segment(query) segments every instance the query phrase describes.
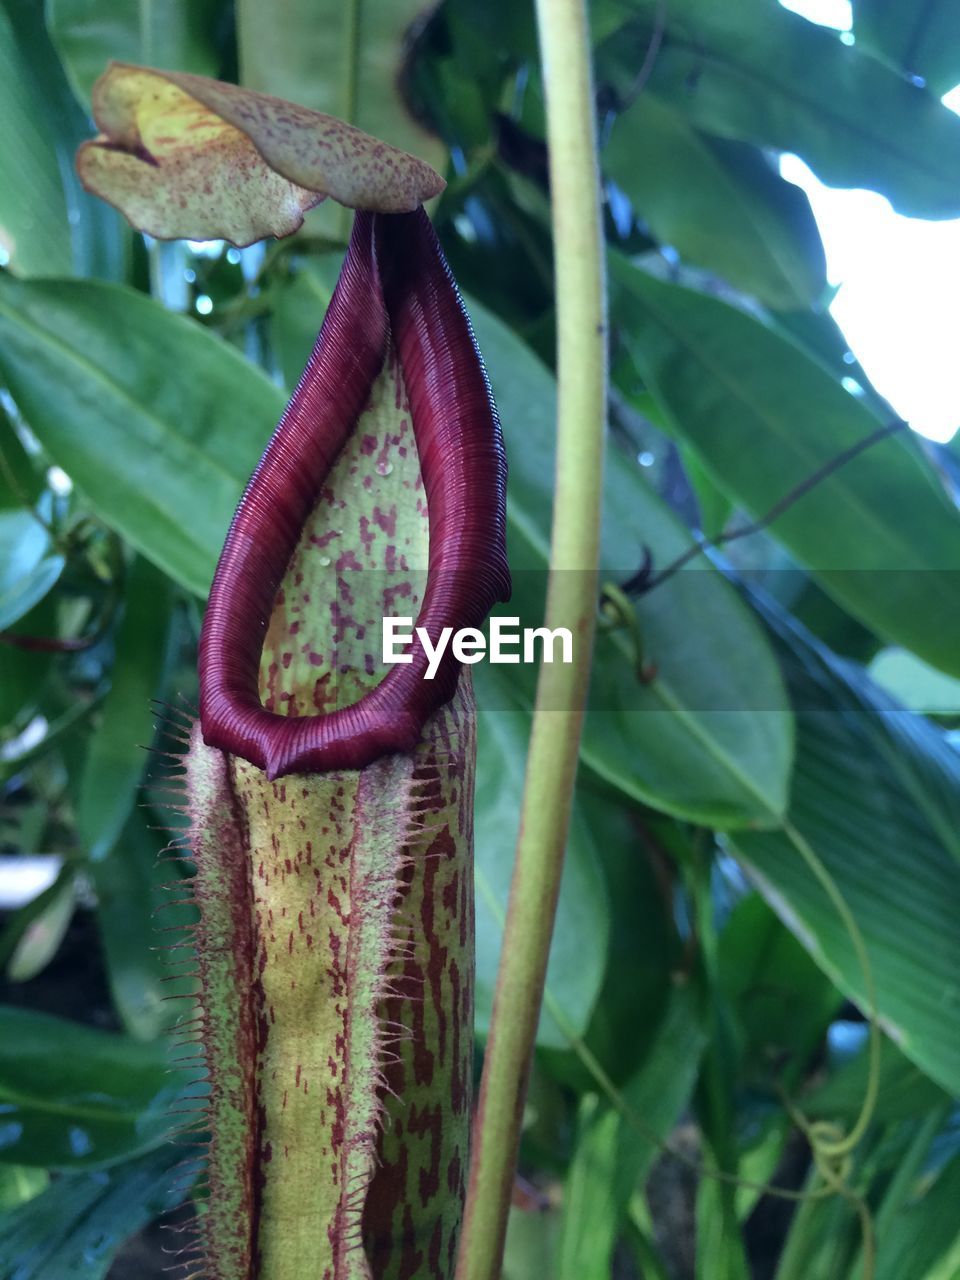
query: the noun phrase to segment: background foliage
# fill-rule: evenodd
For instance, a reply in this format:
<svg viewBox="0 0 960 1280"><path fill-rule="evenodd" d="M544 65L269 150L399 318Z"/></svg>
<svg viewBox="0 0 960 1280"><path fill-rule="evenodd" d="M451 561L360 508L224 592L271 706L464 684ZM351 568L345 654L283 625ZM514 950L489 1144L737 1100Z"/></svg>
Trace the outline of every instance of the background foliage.
<svg viewBox="0 0 960 1280"><path fill-rule="evenodd" d="M798 498L763 532L703 555L660 584L655 575L698 539L743 527L892 417L829 317L823 250L805 195L778 176L777 152L798 153L826 183L877 189L905 214L960 217L960 122L936 97L960 79L960 4L854 0L853 43L763 0L596 0L591 6L610 269L612 392L603 579L623 584L650 554L655 578L625 611L605 612L505 1267L507 1280L862 1277L862 1208L875 1224L881 1280L946 1280L960 1273L960 1127L960 763L950 735L960 710L960 533L954 453L900 432L881 440ZM0 0L0 442L0 838L6 879L32 855L56 860L51 887L5 916L0 941L0 1275L18 1280L162 1274L156 1233L123 1242L182 1199L194 1167L167 1138L184 1077L169 1070L166 1033L176 1016L158 931L187 911L161 890L181 868L156 862L171 815L154 747L166 746L150 699L191 705L201 605L233 507L311 347L336 277L347 221L337 207L320 207L294 239L239 253L222 245L147 244L78 187L71 155L88 132L89 87L110 57L219 75L343 116L440 166L450 184L432 214L469 304L503 418L510 459L509 538L518 591L509 612L537 621L547 554L552 474L553 312L542 88L531 7L513 3L290 0L281 7L243 0ZM532 691L529 671L476 669L482 722L478 808L478 1031L487 1028L513 850ZM879 1096L840 1193L795 1204L762 1189L823 1189L802 1130L817 1120L852 1128L866 1092L871 977L882 1035ZM870 960L866 974L853 935L812 868L820 865L849 905Z"/></svg>

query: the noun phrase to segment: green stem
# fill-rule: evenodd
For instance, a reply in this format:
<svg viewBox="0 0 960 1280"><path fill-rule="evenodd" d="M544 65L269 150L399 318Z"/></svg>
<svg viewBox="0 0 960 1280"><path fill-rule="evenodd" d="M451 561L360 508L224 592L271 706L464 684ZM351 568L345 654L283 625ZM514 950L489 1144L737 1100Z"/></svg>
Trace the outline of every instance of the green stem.
<svg viewBox="0 0 960 1280"><path fill-rule="evenodd" d="M517 1156L527 1077L536 1032L568 830L597 613L599 534L606 389L606 312L590 49L584 0L536 0L546 92L557 306L558 431L556 485L545 625L569 627L574 638L573 662L540 668L514 871L474 1135L474 1146L457 1280L498 1280Z"/></svg>

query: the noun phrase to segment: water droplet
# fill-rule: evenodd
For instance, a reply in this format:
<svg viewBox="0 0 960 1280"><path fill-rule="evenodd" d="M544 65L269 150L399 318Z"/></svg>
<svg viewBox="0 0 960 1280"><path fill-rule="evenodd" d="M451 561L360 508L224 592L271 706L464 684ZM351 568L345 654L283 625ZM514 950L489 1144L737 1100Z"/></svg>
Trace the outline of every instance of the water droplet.
<svg viewBox="0 0 960 1280"><path fill-rule="evenodd" d="M324 556L319 557L319 565L325 568L330 566L332 562L331 557L326 555L322 555Z"/></svg>
<svg viewBox="0 0 960 1280"><path fill-rule="evenodd" d="M641 466L646 467L650 467L655 462L655 457L653 453L648 451L644 451L638 454L638 461Z"/></svg>
<svg viewBox="0 0 960 1280"><path fill-rule="evenodd" d="M393 467L391 463L387 462L377 462L375 469L378 474L382 476L388 476L392 473Z"/></svg>

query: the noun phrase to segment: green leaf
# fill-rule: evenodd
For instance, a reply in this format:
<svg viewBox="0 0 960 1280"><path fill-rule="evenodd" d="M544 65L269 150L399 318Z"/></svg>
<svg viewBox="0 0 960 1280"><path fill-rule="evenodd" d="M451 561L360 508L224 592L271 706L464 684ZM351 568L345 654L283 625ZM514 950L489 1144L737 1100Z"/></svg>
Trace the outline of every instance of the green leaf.
<svg viewBox="0 0 960 1280"><path fill-rule="evenodd" d="M105 1166L155 1148L169 1136L171 1129L170 1109L183 1088L181 1073L171 1072L162 1048L137 1044L125 1037L31 1011L0 1006L0 1160L6 1163L39 1165L60 1168Z"/></svg>
<svg viewBox="0 0 960 1280"><path fill-rule="evenodd" d="M5 630L20 619L44 598L57 582L65 564L63 556L53 550L53 544L49 532L33 512L22 510L0 511L0 630Z"/></svg>
<svg viewBox="0 0 960 1280"><path fill-rule="evenodd" d="M960 791L931 751L930 772L924 772L924 737L913 732L915 718L906 712L881 714L851 681L848 668L793 624L776 621L768 608L767 617L775 627L797 717L798 738L790 809L782 833L734 833L730 842L766 898L835 984L863 1009L866 1005L864 977L850 934L803 856L812 852L832 878L857 923L869 956L880 1023L905 1054L934 1080L953 1093L960 1090L960 939L955 926L960 914L960 865L951 850L957 839L951 815ZM897 723L902 735L891 739Z"/></svg>
<svg viewBox="0 0 960 1280"><path fill-rule="evenodd" d="M36 112L35 126L49 138L49 155L55 158L65 200L70 231L73 269L77 274L119 280L128 272L131 243L129 232L114 211L84 191L74 167L74 152L89 133L87 114L77 101L45 25L43 0L3 0L14 26L20 58L35 87L31 106ZM36 274L43 275L69 269L69 260L60 264L59 256L39 265Z"/></svg>
<svg viewBox="0 0 960 1280"><path fill-rule="evenodd" d="M76 814L77 831L87 857L94 862L107 857L130 815L147 759L146 749L152 741L154 716L150 702L158 696L168 648L169 615L173 599L168 579L146 559L136 558L130 570L121 625L118 629L110 690L103 702L101 717L86 750L79 785Z"/></svg>
<svg viewBox="0 0 960 1280"><path fill-rule="evenodd" d="M955 0L928 0L918 5L904 5L895 0L853 0L854 32L857 41L908 75L922 77L933 94L942 95L960 83L960 4Z"/></svg>
<svg viewBox="0 0 960 1280"><path fill-rule="evenodd" d="M684 471L696 497L699 510L699 526L702 533L708 538L715 538L722 533L733 511L733 504L729 498L717 485L704 468L698 454L682 442L679 447L683 463Z"/></svg>
<svg viewBox="0 0 960 1280"><path fill-rule="evenodd" d="M712 0L675 0L665 11L665 28L645 87L709 133L801 155L829 186L867 187L882 192L903 215L932 218L956 217L960 210L960 196L954 176L960 164L960 121L929 91L919 87L857 46L846 47L836 34L766 0L742 0L734 6L719 6ZM656 0L639 0L633 10L641 15L609 39L597 54L600 82L609 76L628 100L661 11Z"/></svg>
<svg viewBox="0 0 960 1280"><path fill-rule="evenodd" d="M170 314L150 299L122 287L84 282L26 283L0 277L0 371L42 445L83 491L93 510L167 574L196 594L205 595L236 503L282 410L283 394L232 348L190 320Z"/></svg>
<svg viewBox="0 0 960 1280"><path fill-rule="evenodd" d="M493 683L492 672L475 668L478 691L478 745L475 830L476 915L477 919L476 1020L479 1035L488 1033L516 841L530 719L528 712L509 709ZM596 849L582 813L575 806L546 980L550 1001L563 1012L564 1025L560 1027L547 1006L542 1010L536 1041L541 1047L568 1048L570 1034L581 1035L587 1026L604 976L609 926L609 909Z"/></svg>
<svg viewBox="0 0 960 1280"><path fill-rule="evenodd" d="M166 949L177 935L171 932L179 922L188 925L197 915L191 906L172 907L172 901L190 895L174 891L179 880L175 862L160 858L161 836L152 828L145 813L138 807L132 812L110 855L89 865L88 870L96 895L99 930L113 1003L128 1033L137 1040L151 1041L183 1017L183 1006L174 997L182 989L187 994L193 985L188 978L182 985L171 982L171 953ZM186 951L172 952L172 960L184 959ZM155 914L162 907L162 918Z"/></svg>
<svg viewBox="0 0 960 1280"><path fill-rule="evenodd" d="M50 676L56 665L55 654L19 648L9 644L0 643L0 742L5 743L24 729L42 701ZM48 595L38 606L11 628L12 632L28 635L53 634L56 623L53 595ZM16 768L18 761L30 750L14 750L7 746L0 768L0 777L4 777L8 767Z"/></svg>
<svg viewBox="0 0 960 1280"><path fill-rule="evenodd" d="M625 338L650 387L671 416L674 431L697 449L714 478L739 505L757 517L849 447L878 430L878 420L805 353L751 317L724 302L660 281L613 255L610 268L626 323ZM822 480L775 520L771 530L842 606L876 632L913 650L931 664L960 675L960 651L955 642L960 620L960 515L916 441L905 430L876 444Z"/></svg>
<svg viewBox="0 0 960 1280"><path fill-rule="evenodd" d="M18 508L31 507L38 499L43 489L43 482L40 472L23 446L6 412L0 407L0 512Z"/></svg>
<svg viewBox="0 0 960 1280"><path fill-rule="evenodd" d="M270 319L270 343L281 370L286 387L292 391L296 386L316 341L322 321L335 288L343 258L343 253L329 253L317 258L308 259L299 267L293 279L277 290L275 302Z"/></svg>
<svg viewBox="0 0 960 1280"><path fill-rule="evenodd" d="M916 1193L893 1220L882 1237L878 1261L877 1280L904 1280L915 1277L919 1280L952 1280L957 1276L960 1263L960 1226L957 1219L956 1206L960 1198L960 1155L956 1155L937 1174L931 1186L926 1177Z"/></svg>
<svg viewBox="0 0 960 1280"><path fill-rule="evenodd" d="M46 0L46 24L77 96L89 105L91 87L110 61L132 62L214 76L219 68L214 38L221 11L219 0L154 0L149 4L132 4L127 0Z"/></svg>
<svg viewBox="0 0 960 1280"><path fill-rule="evenodd" d="M43 88L32 75L16 36L14 24L5 4L0 6L0 119L4 120L0 146L0 266L8 263L17 273L51 275L69 272L72 266L70 233L55 136L43 106Z"/></svg>
<svg viewBox="0 0 960 1280"><path fill-rule="evenodd" d="M598 640L582 755L591 768L625 794L661 810L711 825L774 821L785 807L792 746L792 727L779 672L756 622L720 574L709 568L680 573L638 601L636 611L645 657L657 666L656 678L646 685L637 680L637 652L625 630L612 633ZM524 617L531 626L541 624L553 480L555 379L507 327L474 302L470 308L504 425L511 470L508 497L508 536L515 594L503 613ZM637 465L612 443L608 451L604 507L603 576L619 582L637 570L644 546L651 548L656 565L665 565L690 546L690 534L647 485ZM532 668L509 668L509 678L528 702L532 697Z"/></svg>
<svg viewBox="0 0 960 1280"><path fill-rule="evenodd" d="M0 1165L0 1213L5 1214L39 1195L49 1184L50 1178L46 1170L30 1166ZM0 1236L4 1229L0 1226Z"/></svg>
<svg viewBox="0 0 960 1280"><path fill-rule="evenodd" d="M718 939L718 981L736 1016L736 1028L742 1042L741 1069L748 1080L769 1080L771 1061L782 1061L786 1054L790 1079L795 1083L820 1041L842 998L796 939L759 894L750 894L736 904Z"/></svg>
<svg viewBox="0 0 960 1280"><path fill-rule="evenodd" d="M893 649L886 649L877 655L870 664L869 674L876 683L912 711L925 714L954 715L960 714L960 681L933 669L909 652Z"/></svg>
<svg viewBox="0 0 960 1280"><path fill-rule="evenodd" d="M74 875L67 874L59 877L49 891L37 896L44 900L38 911L33 912L13 946L6 968L6 976L10 982L26 982L41 972L54 957L72 920L76 903L76 889Z"/></svg>
<svg viewBox="0 0 960 1280"><path fill-rule="evenodd" d="M14 1280L102 1280L107 1275L114 1257L125 1240L159 1214L180 1204L191 1180L191 1168L177 1168L184 1160L184 1150L172 1143L145 1157L108 1169L60 1176L50 1188L0 1219L0 1258L15 1269L4 1273Z"/></svg>
<svg viewBox="0 0 960 1280"><path fill-rule="evenodd" d="M641 820L633 805L618 806L591 793L582 783L577 789L578 802L586 818L604 875L610 907L610 935L605 977L584 1040L591 1055L618 1086L636 1073L637 1065L646 1058L675 988L674 977L684 964L683 947L669 897L664 891L657 857L658 841L646 814ZM596 1081L580 1056L570 1052L562 1063L550 1060L551 1073L581 1093L596 1090Z"/></svg>
<svg viewBox="0 0 960 1280"><path fill-rule="evenodd" d="M604 171L626 194L658 240L675 248L685 260L719 274L735 287L775 307L785 309L816 304L826 289L824 252L808 200L800 189L780 178L768 160L753 146L708 137L691 126L676 109L646 92L617 119L602 156Z"/></svg>
<svg viewBox="0 0 960 1280"><path fill-rule="evenodd" d="M567 1175L556 1276L558 1280L610 1280L614 1249L634 1191L642 1185L664 1141L688 1103L696 1080L705 1037L696 991L689 985L675 987L641 1066L620 1090L627 1114L591 1095L582 1103L575 1152Z"/></svg>
<svg viewBox="0 0 960 1280"><path fill-rule="evenodd" d="M888 1125L904 1119L922 1119L940 1108L950 1109L951 1097L904 1055L891 1040L884 1038L881 1042L879 1092L873 1120L880 1125ZM850 1124L854 1123L860 1112L868 1083L869 1056L864 1050L843 1064L822 1083L803 1095L803 1113L813 1119L835 1120L841 1118Z"/></svg>
<svg viewBox="0 0 960 1280"><path fill-rule="evenodd" d="M502 1280L529 1280L536 1275L551 1275L558 1228L558 1215L555 1210L536 1208L532 1210L518 1207L510 1207L503 1263Z"/></svg>

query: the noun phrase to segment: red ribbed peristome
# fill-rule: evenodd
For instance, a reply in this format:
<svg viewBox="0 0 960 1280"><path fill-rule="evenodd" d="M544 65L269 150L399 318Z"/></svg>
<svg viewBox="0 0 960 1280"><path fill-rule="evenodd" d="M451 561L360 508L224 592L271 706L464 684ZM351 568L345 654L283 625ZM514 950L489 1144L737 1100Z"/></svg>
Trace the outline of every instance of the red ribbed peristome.
<svg viewBox="0 0 960 1280"><path fill-rule="evenodd" d="M204 741L265 769L269 776L366 766L387 753L412 750L429 715L452 697L460 668L449 647L433 681L424 680L428 658L418 639L412 644L412 663L392 666L380 683L352 705L314 716L283 716L264 709L258 689L258 665L273 605L291 555L326 478L360 416L392 341L408 395L429 515L428 579L416 626L424 628L435 645L443 627L479 627L494 603L509 598L510 584L505 545L506 462L498 417L470 323L430 222L422 208L408 215L358 214L341 275L307 368L242 498L230 528L215 575L200 640L200 710Z"/></svg>

